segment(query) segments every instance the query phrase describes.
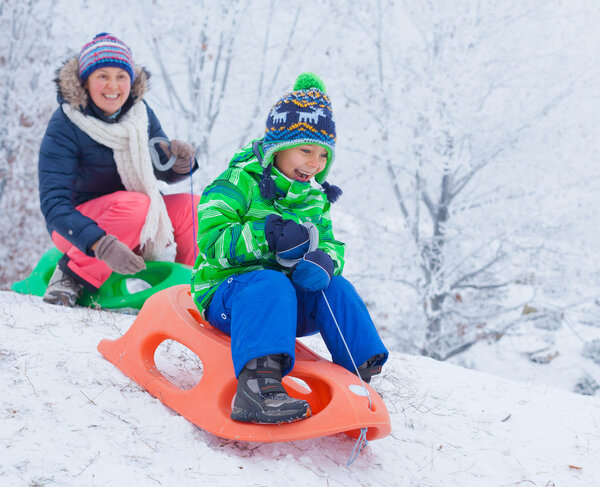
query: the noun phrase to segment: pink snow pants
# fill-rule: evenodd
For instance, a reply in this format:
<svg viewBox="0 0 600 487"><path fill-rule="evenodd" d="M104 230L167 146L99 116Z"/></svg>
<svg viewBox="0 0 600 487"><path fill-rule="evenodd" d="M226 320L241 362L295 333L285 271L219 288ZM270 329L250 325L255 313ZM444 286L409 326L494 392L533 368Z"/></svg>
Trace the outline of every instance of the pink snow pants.
<svg viewBox="0 0 600 487"><path fill-rule="evenodd" d="M139 241L141 230L144 224L149 206L149 198L141 193L125 191L119 191L86 202L76 207L82 214L92 219L108 234L112 234L133 250L139 247ZM174 239L177 246L176 262L192 266L194 262L196 239L193 228L197 228L196 216L198 203L201 198L197 195L193 196L193 213L191 208L192 198L189 194L182 194L163 195L169 217L174 230ZM99 288L108 278L112 272L109 266L97 258L88 256L60 235L53 231L52 239L57 248L69 258L68 266L71 271L95 288Z"/></svg>

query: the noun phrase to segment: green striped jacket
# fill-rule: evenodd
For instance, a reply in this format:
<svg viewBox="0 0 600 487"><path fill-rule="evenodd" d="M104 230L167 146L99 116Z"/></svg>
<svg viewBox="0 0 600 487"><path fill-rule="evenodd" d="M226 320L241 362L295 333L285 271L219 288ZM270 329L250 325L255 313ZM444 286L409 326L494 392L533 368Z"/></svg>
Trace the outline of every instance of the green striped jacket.
<svg viewBox="0 0 600 487"><path fill-rule="evenodd" d="M262 168L250 144L235 154L227 170L220 175L204 190L198 208L198 229L197 242L199 254L192 271L192 295L203 314L220 283L231 275L262 269L274 269L289 274L290 270L279 265L275 259L274 253L269 250L264 231L265 218L270 214L278 214L297 223L312 222L319 231L319 248L331 257L335 265L334 275L341 275L344 264L344 244L334 239L330 215L330 204L323 192L310 186L310 184L291 180L273 166L272 173L278 192L274 200L264 199L260 193L259 186Z"/></svg>

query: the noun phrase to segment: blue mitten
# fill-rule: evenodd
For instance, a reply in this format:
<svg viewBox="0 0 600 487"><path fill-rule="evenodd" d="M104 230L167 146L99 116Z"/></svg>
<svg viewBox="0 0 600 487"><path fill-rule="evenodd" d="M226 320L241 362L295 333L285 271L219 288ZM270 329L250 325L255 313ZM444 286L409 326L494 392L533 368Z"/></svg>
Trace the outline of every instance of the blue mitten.
<svg viewBox="0 0 600 487"><path fill-rule="evenodd" d="M278 256L287 259L296 259L300 258L308 251L310 244L309 232L307 228L291 220L284 220L281 216L272 214L267 217L265 223L265 234L270 251L276 252Z"/></svg>
<svg viewBox="0 0 600 487"><path fill-rule="evenodd" d="M303 258L296 266L292 276L292 282L299 288L304 291L309 291L314 292L320 290L327 289L333 275L334 269L334 263L330 256L320 249L306 253Z"/></svg>

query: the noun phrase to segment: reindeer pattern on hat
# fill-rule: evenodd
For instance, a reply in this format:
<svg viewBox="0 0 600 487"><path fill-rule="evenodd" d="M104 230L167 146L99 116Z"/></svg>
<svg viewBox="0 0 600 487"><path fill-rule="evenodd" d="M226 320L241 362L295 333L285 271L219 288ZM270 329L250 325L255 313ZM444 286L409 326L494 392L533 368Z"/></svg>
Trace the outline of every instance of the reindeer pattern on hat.
<svg viewBox="0 0 600 487"><path fill-rule="evenodd" d="M270 115L272 118L273 123L284 123L286 122L287 114L288 112L278 112L276 107L274 107L271 111Z"/></svg>
<svg viewBox="0 0 600 487"><path fill-rule="evenodd" d="M310 123L315 125L318 124L319 117L325 116L325 111L321 108L317 108L311 107L311 112L302 111L298 111L298 123ZM292 112L278 112L277 107L275 107L271 110L270 114L273 124L280 123L287 123L287 114Z"/></svg>

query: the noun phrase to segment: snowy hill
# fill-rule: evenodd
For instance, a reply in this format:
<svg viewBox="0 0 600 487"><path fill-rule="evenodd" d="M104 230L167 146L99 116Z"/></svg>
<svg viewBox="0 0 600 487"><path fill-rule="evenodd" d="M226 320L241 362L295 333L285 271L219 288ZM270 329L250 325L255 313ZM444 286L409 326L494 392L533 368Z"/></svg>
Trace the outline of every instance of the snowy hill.
<svg viewBox="0 0 600 487"><path fill-rule="evenodd" d="M95 350L101 338L116 338L127 330L135 316L83 309L65 309L44 304L41 299L2 291L0 295L0 408L1 486L161 485L262 486L294 485L342 486L600 486L600 400L545 386L513 381L420 357L393 354L381 377L375 380L374 387L383 393L392 418L392 435L370 443L351 466L345 466L354 446L354 440L344 434L311 440L273 444L246 443L223 440L199 429L139 388ZM178 366L189 367L182 358Z"/></svg>

